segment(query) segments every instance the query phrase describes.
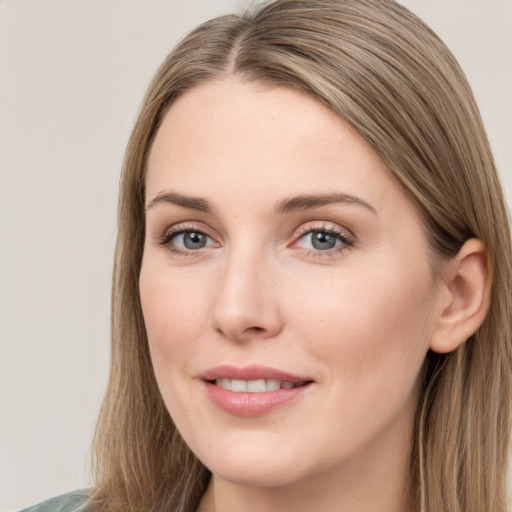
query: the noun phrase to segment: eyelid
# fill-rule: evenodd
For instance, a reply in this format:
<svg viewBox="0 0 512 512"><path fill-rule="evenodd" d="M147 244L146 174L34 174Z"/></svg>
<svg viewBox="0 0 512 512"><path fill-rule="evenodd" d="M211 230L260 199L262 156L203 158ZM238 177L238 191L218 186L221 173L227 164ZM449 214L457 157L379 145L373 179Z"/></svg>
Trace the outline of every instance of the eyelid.
<svg viewBox="0 0 512 512"><path fill-rule="evenodd" d="M324 256L333 256L353 247L355 243L355 237L351 231L334 223L325 221L319 222L309 222L300 226L293 236L292 248L296 247L297 250L307 251L307 255ZM342 244L326 250L319 250L313 248L309 249L301 247L297 247L299 241L306 236L315 232L324 232L333 235L343 242Z"/></svg>
<svg viewBox="0 0 512 512"><path fill-rule="evenodd" d="M164 230L163 234L159 235L156 242L156 245L165 247L172 253L182 255L199 255L202 249L206 249L213 246L220 246L216 239L216 237L211 234L211 230L206 227L201 223L193 222L181 222L171 226ZM182 249L172 244L171 242L175 237L188 232L195 232L203 234L215 243L204 247L197 249Z"/></svg>
<svg viewBox="0 0 512 512"><path fill-rule="evenodd" d="M348 239L355 240L355 237L351 230L348 229L330 221L311 221L303 224L297 229L293 236L294 239L296 240L304 235L313 231L323 231L335 233L343 236Z"/></svg>

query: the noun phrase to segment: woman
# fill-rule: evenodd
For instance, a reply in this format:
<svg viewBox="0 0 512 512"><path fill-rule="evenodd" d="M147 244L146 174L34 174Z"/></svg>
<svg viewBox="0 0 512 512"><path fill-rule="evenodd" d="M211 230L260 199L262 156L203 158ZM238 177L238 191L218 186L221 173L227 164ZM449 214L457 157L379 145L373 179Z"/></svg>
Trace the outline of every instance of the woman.
<svg viewBox="0 0 512 512"><path fill-rule="evenodd" d="M451 54L433 33L408 10L389 0L276 0L246 15L221 17L202 25L181 42L161 67L150 86L127 149L121 188L113 299L113 346L110 383L98 424L95 443L95 489L62 498L62 510L149 511L315 510L320 511L506 511L505 475L510 422L511 305L510 234L506 208L482 122L465 77ZM35 510L56 510L55 501Z"/></svg>

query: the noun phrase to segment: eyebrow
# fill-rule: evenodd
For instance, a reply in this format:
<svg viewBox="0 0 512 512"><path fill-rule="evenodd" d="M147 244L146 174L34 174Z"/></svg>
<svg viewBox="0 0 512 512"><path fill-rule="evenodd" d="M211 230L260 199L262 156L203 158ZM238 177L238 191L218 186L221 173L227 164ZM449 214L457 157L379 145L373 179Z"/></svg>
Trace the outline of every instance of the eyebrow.
<svg viewBox="0 0 512 512"><path fill-rule="evenodd" d="M329 193L327 194L317 194L301 195L279 201L275 207L276 213L283 214L304 211L332 204L339 203L349 204L361 206L375 214L378 215L377 210L367 202L362 199L352 195L343 193ZM212 213L214 209L206 199L202 198L183 195L175 192L166 191L158 194L145 208L146 211L162 203L171 203L185 208L208 213Z"/></svg>
<svg viewBox="0 0 512 512"><path fill-rule="evenodd" d="M340 203L357 205L367 209L376 215L378 215L377 210L367 202L362 199L352 195L343 193L329 193L327 194L322 194L302 195L280 201L276 204L276 211L285 214L300 211L304 211L315 208L336 203Z"/></svg>
<svg viewBox="0 0 512 512"><path fill-rule="evenodd" d="M171 203L186 208L196 210L203 212L211 213L213 210L208 201L202 198L198 198L184 195L173 192L169 192L165 191L158 194L145 208L146 211L153 208L159 204L164 203Z"/></svg>

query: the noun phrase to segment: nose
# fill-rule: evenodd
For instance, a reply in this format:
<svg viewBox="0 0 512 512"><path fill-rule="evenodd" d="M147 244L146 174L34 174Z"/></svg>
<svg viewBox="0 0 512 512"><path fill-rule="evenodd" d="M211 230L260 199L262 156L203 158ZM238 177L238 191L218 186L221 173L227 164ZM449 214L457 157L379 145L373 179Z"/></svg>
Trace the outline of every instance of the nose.
<svg viewBox="0 0 512 512"><path fill-rule="evenodd" d="M268 339L274 337L281 331L283 324L279 309L279 300L276 282L276 275L277 269L263 257L254 253L250 255L233 251L225 261L220 275L219 284L212 313L212 328L226 338L240 342L244 342L256 339Z"/></svg>

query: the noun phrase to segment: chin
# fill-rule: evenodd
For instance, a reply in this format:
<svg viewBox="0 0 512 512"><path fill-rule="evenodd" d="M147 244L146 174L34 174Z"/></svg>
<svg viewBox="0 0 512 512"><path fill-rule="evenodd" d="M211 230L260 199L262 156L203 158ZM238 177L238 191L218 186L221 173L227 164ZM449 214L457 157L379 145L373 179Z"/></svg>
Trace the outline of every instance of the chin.
<svg viewBox="0 0 512 512"><path fill-rule="evenodd" d="M216 453L209 453L204 457L199 457L208 469L217 477L237 485L255 487L279 487L287 485L301 479L304 475L297 463L297 453L290 457L282 450L269 449L268 445L266 450L255 450L253 446L247 445L247 450L221 447Z"/></svg>
<svg viewBox="0 0 512 512"><path fill-rule="evenodd" d="M265 464L255 465L249 462L243 463L238 462L229 464L216 463L211 470L215 476L236 485L247 487L267 488L274 487L284 487L301 479L299 474L291 471L293 465L280 465L279 463L267 462Z"/></svg>

